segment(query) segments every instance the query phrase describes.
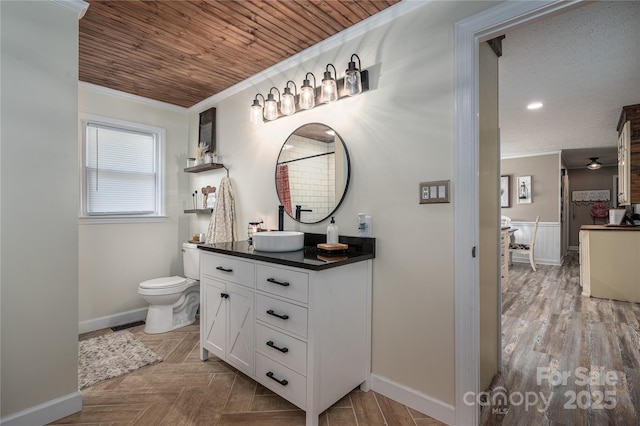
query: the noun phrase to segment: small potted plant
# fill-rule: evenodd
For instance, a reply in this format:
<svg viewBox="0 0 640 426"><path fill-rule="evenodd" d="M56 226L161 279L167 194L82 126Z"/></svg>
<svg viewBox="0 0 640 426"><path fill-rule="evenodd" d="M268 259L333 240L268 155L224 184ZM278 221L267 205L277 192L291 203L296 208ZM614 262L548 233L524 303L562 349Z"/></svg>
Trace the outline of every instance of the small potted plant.
<svg viewBox="0 0 640 426"><path fill-rule="evenodd" d="M195 165L200 165L204 164L205 161L204 156L208 148L208 144L204 143L205 142L201 142L197 145L196 152L196 156Z"/></svg>

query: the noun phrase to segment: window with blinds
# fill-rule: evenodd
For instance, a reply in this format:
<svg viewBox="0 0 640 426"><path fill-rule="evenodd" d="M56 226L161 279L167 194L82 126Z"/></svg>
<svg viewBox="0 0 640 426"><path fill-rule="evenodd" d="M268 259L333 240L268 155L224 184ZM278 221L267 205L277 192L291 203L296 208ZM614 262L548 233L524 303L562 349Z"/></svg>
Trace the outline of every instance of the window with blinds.
<svg viewBox="0 0 640 426"><path fill-rule="evenodd" d="M86 121L84 125L83 198L83 213L85 217L137 217L162 216L162 172L163 145L160 131L154 131L146 126L137 128L133 125L120 126L116 124L92 121Z"/></svg>

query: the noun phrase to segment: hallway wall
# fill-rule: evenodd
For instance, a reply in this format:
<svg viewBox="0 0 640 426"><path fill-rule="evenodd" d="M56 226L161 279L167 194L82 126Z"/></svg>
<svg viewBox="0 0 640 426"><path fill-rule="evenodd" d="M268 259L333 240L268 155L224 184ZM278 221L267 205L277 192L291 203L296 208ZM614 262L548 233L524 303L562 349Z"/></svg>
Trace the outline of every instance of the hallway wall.
<svg viewBox="0 0 640 426"><path fill-rule="evenodd" d="M617 167L603 167L597 170L590 170L585 168L579 169L570 169L567 171L569 178L569 204L568 208L569 222L569 246L576 249L579 245L579 230L582 225L589 225L593 223L590 213L593 203L579 202L572 202L571 192L576 191L599 190L610 190L611 199L606 203L608 207L612 207L613 197L615 197L615 192L613 186L613 177L619 173ZM601 219L596 222L601 224L605 222Z"/></svg>

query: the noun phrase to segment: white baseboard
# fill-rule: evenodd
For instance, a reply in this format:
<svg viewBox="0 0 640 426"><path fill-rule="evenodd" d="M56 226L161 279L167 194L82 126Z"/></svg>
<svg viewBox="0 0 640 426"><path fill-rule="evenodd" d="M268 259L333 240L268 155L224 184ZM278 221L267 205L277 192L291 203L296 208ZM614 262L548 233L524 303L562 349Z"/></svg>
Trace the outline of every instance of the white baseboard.
<svg viewBox="0 0 640 426"><path fill-rule="evenodd" d="M10 415L0 419L0 425L5 426L44 425L50 423L68 416L82 410L82 396L80 390L72 393L46 402Z"/></svg>
<svg viewBox="0 0 640 426"><path fill-rule="evenodd" d="M540 264L541 265L548 265L559 266L562 264L562 260L548 259L541 259L536 257L535 259L536 265ZM530 262L528 255L519 255L514 253L512 256L512 263L525 263L529 264Z"/></svg>
<svg viewBox="0 0 640 426"><path fill-rule="evenodd" d="M101 329L108 328L133 322L143 320L146 318L148 307L138 309L119 313L112 315L83 321L79 322L78 329L80 334Z"/></svg>
<svg viewBox="0 0 640 426"><path fill-rule="evenodd" d="M447 424L452 426L455 422L455 407L451 405L422 393L418 391L396 383L388 379L372 373L371 380L372 390L396 401Z"/></svg>

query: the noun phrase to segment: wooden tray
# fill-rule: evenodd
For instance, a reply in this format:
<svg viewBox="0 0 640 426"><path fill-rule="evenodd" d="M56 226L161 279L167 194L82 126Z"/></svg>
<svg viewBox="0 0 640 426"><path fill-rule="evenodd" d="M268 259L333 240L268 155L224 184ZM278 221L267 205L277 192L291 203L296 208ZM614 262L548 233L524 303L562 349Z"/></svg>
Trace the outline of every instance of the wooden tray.
<svg viewBox="0 0 640 426"><path fill-rule="evenodd" d="M318 249L329 252L338 251L343 251L348 249L348 245L340 243L336 244L318 243L317 246Z"/></svg>

